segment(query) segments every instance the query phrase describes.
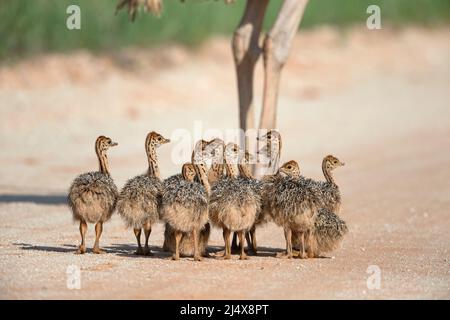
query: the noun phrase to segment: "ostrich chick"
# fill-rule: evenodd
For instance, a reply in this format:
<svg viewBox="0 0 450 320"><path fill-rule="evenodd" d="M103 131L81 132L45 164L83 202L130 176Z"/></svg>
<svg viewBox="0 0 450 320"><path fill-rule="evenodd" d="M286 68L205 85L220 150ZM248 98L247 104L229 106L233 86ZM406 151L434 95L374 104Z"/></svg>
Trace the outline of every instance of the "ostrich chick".
<svg viewBox="0 0 450 320"><path fill-rule="evenodd" d="M247 259L244 249L244 233L252 227L254 223L256 215L261 204L250 186L239 182L237 178L237 172L236 165L238 161L239 148L235 143L230 143L225 147L224 158L227 175L218 180L211 190L210 207L210 220L216 226L222 228L225 245L224 259L230 259L231 255L230 238L231 232L237 232L240 242L240 259Z"/></svg>
<svg viewBox="0 0 450 320"><path fill-rule="evenodd" d="M194 240L192 237L192 233L183 233L179 245L179 254L183 257L194 256ZM207 257L208 255L207 249L210 233L210 224L206 223L200 230L198 234L198 245L201 256ZM163 250L175 253L176 242L175 235L175 230L167 223L165 224L164 237ZM164 188L176 188L180 180L183 180L183 175L179 173L164 180ZM211 143L202 139L198 141L193 151L200 153L203 157L207 158L209 156L205 149Z"/></svg>
<svg viewBox="0 0 450 320"><path fill-rule="evenodd" d="M88 228L87 223L95 223L95 230L96 234L93 252L97 254L104 252L99 247L99 240L101 236L103 228L103 223L109 220L115 208L118 194L117 188L110 175L107 154L107 150L113 146L117 146L117 143L112 141L109 137L100 136L96 139L95 148L99 163L99 171L85 173L80 175L75 179L70 187L68 197L68 204L72 211L73 217L76 221L80 221L81 244L75 253L82 254L86 253L85 236Z"/></svg>
<svg viewBox="0 0 450 320"><path fill-rule="evenodd" d="M133 228L138 247L136 253L138 255L152 255L148 245L148 241L152 229L152 225L159 220L158 204L162 193L163 187L161 180L156 151L159 146L170 142L170 140L165 138L160 134L153 131L147 134L145 142L145 149L147 154L148 164L148 169L146 173L135 177L127 181L120 193L117 205L117 209L119 214L129 228ZM141 234L143 228L145 236L145 246L142 250L141 241Z"/></svg>
<svg viewBox="0 0 450 320"><path fill-rule="evenodd" d="M330 211L339 214L341 205L341 197L339 188L334 179L332 171L337 168L345 165L345 163L340 161L339 159L332 155L327 155L322 162L322 169L326 182L320 181L318 184L319 189L323 207L328 209Z"/></svg>
<svg viewBox="0 0 450 320"><path fill-rule="evenodd" d="M260 204L262 203L262 191L263 183L252 176L251 170L249 166L250 162L254 160L254 158L249 152L245 151L241 158L238 166L239 172L239 176L238 180L241 184L249 186L253 191L255 196ZM257 255L256 227L260 226L268 221L268 216L265 211L262 211L261 204L257 210L254 223L248 232L245 234L248 247L248 252Z"/></svg>
<svg viewBox="0 0 450 320"><path fill-rule="evenodd" d="M298 235L298 240L302 245L302 250L299 254L299 258L307 258L305 249L308 245L311 231L314 225L314 218L317 213L317 210L314 204L314 194L310 189L304 178L300 176L298 166L294 166L294 161L289 161L279 168L279 174L273 179L267 181L271 181L265 185L264 196L264 208L270 213L273 220L277 225L283 227L286 241L286 254L282 257L292 258L292 234ZM287 175L283 174L287 170L292 170L296 174Z"/></svg>
<svg viewBox="0 0 450 320"><path fill-rule="evenodd" d="M174 230L175 236L175 252L173 256L173 260L179 260L180 255L179 248L180 241L183 233L192 233L192 237L194 244L194 260L200 262L201 258L198 243L198 232L204 227L208 220L208 202L209 188L203 184L207 182L206 173L195 165L191 164L184 164L182 168L183 179L167 186L163 194L161 204L162 208L161 211L162 219ZM201 183L194 181L196 175Z"/></svg>
<svg viewBox="0 0 450 320"><path fill-rule="evenodd" d="M344 236L348 231L346 223L330 210L326 208L319 208L318 212L314 217L314 223L310 238L309 245L305 249L308 257L320 257L322 253L333 251L340 246ZM300 178L300 171L297 162L293 161L289 161L279 169L281 173L293 178ZM293 246L299 245L302 252L301 244L298 240L298 233L293 231Z"/></svg>

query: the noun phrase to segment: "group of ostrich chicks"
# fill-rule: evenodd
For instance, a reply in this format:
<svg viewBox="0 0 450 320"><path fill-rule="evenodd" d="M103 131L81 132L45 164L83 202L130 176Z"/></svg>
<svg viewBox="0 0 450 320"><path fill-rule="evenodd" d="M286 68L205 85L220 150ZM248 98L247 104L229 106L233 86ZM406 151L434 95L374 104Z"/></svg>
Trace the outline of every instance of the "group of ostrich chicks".
<svg viewBox="0 0 450 320"><path fill-rule="evenodd" d="M68 193L68 202L75 220L80 221L81 244L76 252L82 254L86 252L85 238L87 230L87 223L95 224L95 243L92 252L101 253L99 242L104 222L108 221L116 209L128 227L133 228L137 243L137 255L151 255L148 242L153 225L161 219L165 224L163 250L173 252L172 259L179 260L181 256L193 256L196 262L210 255L207 246L212 225L222 229L225 246L223 253L215 253L215 258L230 259L232 252L239 252L239 259L247 259L247 254L257 255L256 228L271 220L283 228L286 241L286 251L276 255L283 258L314 258L337 248L347 232L347 225L339 216L341 200L339 189L332 175L332 170L345 164L330 154L323 159L322 168L326 181L317 181L301 176L298 163L292 160L285 163L273 174L264 176L259 180L253 177L250 167L253 156L234 143L225 144L223 140L217 138L210 141L201 140L196 143L190 162L183 165L181 172L162 181L158 164L156 148L171 141L153 131L146 136L145 147L149 164L148 171L127 181L120 193L112 180L109 170L107 149L118 144L103 135L96 139L95 149L99 162L99 171L81 174L73 182ZM275 149L281 152L281 137L278 131L272 129L258 139L263 146L257 153L269 153ZM143 229L145 236L145 245L141 245L141 233ZM210 168L206 164L207 159L210 163Z"/></svg>

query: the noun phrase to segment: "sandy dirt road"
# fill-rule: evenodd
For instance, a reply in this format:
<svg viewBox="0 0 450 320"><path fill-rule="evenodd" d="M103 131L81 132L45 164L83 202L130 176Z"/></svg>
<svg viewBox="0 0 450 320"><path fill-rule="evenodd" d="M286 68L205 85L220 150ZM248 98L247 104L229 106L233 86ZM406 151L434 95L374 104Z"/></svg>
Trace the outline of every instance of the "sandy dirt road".
<svg viewBox="0 0 450 320"><path fill-rule="evenodd" d="M78 298L137 299L191 298L254 299L352 298L373 299L450 298L450 41L450 29L426 30L418 29L370 31L357 27L343 34L326 28L301 33L298 37L283 76L278 121L284 140L283 160L298 159L304 175L321 179L320 164L323 156L331 152L348 164L335 173L343 195L342 216L351 228L342 248L323 259L281 261L273 256L284 247L283 231L271 223L257 232L262 254L247 261L205 259L201 264L187 258L175 263L160 249L163 237L161 224L155 227L151 237L153 257L135 257L134 237L117 215L107 224L101 242L106 254L73 255L79 240L78 230L65 203L65 195L70 182L77 174L97 168L92 141L99 133L108 135L119 141L119 148L110 151L111 171L119 188L129 178L144 171L147 166L142 141L149 130L156 130L169 135L181 127L193 132L195 127L227 129L238 125L233 65L227 39L213 39L193 53L174 46L151 51L133 50L99 55L77 52L66 55L46 55L0 69L0 298L74 299ZM173 147L160 148L161 168L164 177L177 172L180 167L171 161ZM81 268L81 290L68 290L66 270L71 264ZM367 288L368 267L372 265L379 266L381 273L381 289ZM222 249L221 231L214 230L210 242L211 249ZM256 108L260 105L262 71L260 65L257 71ZM88 236L89 249L93 243L93 229L91 225Z"/></svg>

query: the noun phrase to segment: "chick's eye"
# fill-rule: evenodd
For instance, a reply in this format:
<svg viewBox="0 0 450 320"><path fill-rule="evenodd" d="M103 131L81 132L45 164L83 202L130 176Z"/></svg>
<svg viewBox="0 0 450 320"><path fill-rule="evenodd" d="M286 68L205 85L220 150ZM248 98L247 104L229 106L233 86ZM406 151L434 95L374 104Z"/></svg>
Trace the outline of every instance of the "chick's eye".
<svg viewBox="0 0 450 320"><path fill-rule="evenodd" d="M288 166L287 169L292 169L292 167L290 166Z"/></svg>

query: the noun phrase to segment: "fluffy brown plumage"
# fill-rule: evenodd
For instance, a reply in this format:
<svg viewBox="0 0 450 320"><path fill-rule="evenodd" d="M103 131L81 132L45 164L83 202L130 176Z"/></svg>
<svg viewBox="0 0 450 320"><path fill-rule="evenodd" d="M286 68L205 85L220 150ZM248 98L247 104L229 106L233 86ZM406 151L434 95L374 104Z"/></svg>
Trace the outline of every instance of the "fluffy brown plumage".
<svg viewBox="0 0 450 320"><path fill-rule="evenodd" d="M117 206L117 210L127 227L133 228L136 238L138 246L136 254L150 254L150 250L148 246L148 241L151 231L151 226L159 220L159 204L163 189L163 185L160 179L159 169L157 161L156 149L161 145L171 142L158 133L153 131L147 134L145 142L145 148L147 155L149 167L146 174L140 175L128 180L122 189L119 196ZM143 250L140 241L141 233L141 229L144 229L145 237L145 246Z"/></svg>
<svg viewBox="0 0 450 320"><path fill-rule="evenodd" d="M162 198L162 208L161 213L162 219L168 223L174 228L182 232L191 232L193 228L201 229L208 221L207 211L208 205L208 199L203 187L197 182L182 181L174 188L169 187L165 189Z"/></svg>
<svg viewBox="0 0 450 320"><path fill-rule="evenodd" d="M249 166L251 161L253 160L253 156L247 152L245 152L238 167L239 172L238 183L250 187L253 191L255 196L260 204L262 203L262 198L261 200L263 189L263 183L257 179L254 178L252 174ZM253 225L257 226L267 222L269 218L261 209L260 205L256 213L255 220Z"/></svg>
<svg viewBox="0 0 450 320"><path fill-rule="evenodd" d="M73 218L78 221L83 220L89 223L105 222L109 220L113 213L115 208L118 194L118 190L111 177L104 173L96 171L97 172L88 172L77 177L73 182L69 190L68 203L72 210Z"/></svg>
<svg viewBox="0 0 450 320"><path fill-rule="evenodd" d="M96 237L93 251L96 253L101 253L99 246L99 241L103 227L103 223L109 220L115 208L118 195L118 190L111 177L109 171L108 158L106 153L109 148L118 145L109 138L104 136L100 136L96 139L95 146L95 151L97 155L99 163L99 171L82 174L77 177L73 182L70 187L68 195L68 204L71 209L73 218L80 222L81 244L76 252L82 254L86 252L85 241L85 237L87 230L87 223L95 223Z"/></svg>
<svg viewBox="0 0 450 320"><path fill-rule="evenodd" d="M313 252L314 256L318 257L323 253L329 252L337 249L340 245L344 237L348 231L348 228L345 222L340 217L326 209L321 209L318 213L315 220L314 225L314 230L312 236L311 249Z"/></svg>
<svg viewBox="0 0 450 320"><path fill-rule="evenodd" d="M229 245L229 234L233 231L238 232L240 238L241 248L241 252L240 259L247 259L243 249L243 234L252 227L254 223L256 215L260 208L261 203L253 190L248 183L244 183L237 179L237 170L235 167L238 161L239 148L236 144L230 143L225 148L225 154L224 159L228 177L223 177L212 187L209 208L211 222L216 226L222 228L224 232L225 248L224 258L230 258L231 252Z"/></svg>
<svg viewBox="0 0 450 320"><path fill-rule="evenodd" d="M300 240L301 233L297 230L292 230L292 243L293 247L298 248L301 252L306 251L308 257L318 257L323 253L334 250L339 246L348 230L346 223L328 208L335 208L334 198L330 199L324 196L323 188L327 189L330 186L323 187L323 183L301 177L298 164L294 161L289 161L280 168L280 172L286 175L287 177L301 181L306 193L310 194L317 213L314 217L313 225L311 230L309 239L304 248ZM333 161L334 157L326 156L323 162ZM341 163L335 163L336 167Z"/></svg>
<svg viewBox="0 0 450 320"><path fill-rule="evenodd" d="M185 257L193 256L194 254L193 238L192 233L183 233L179 244L179 248L180 256ZM165 223L163 250L175 253L176 245L175 234L175 230L167 223ZM207 245L209 240L210 232L210 226L207 222L200 230L198 239L200 255L207 256ZM183 178L182 174L176 174L164 180L164 190L173 190L179 182Z"/></svg>
<svg viewBox="0 0 450 320"><path fill-rule="evenodd" d="M143 175L137 176L127 181L120 193L117 205L117 211L123 219L127 227L136 229L138 228L142 228L147 222L152 224L157 222L159 220L158 203L163 190L162 182L157 177L151 177L144 173Z"/></svg>
<svg viewBox="0 0 450 320"><path fill-rule="evenodd" d="M249 166L250 162L254 160L254 157L246 151L242 156L240 162L238 166L239 171L239 175L238 180L239 184L250 187L253 190L255 199L259 202L259 206L255 216L255 221L247 233L246 231L246 239L249 253L250 251L253 255L257 253L256 233L256 228L268 222L269 220L269 216L266 210L262 210L263 182L260 181L254 178L252 174ZM233 242L235 238L233 235Z"/></svg>
<svg viewBox="0 0 450 320"><path fill-rule="evenodd" d="M309 194L307 187L302 179L289 177L278 177L280 178L275 180L270 188L272 190L264 192L267 196L265 202L268 208L270 208L270 214L274 222L281 226L289 225L293 228L303 231L307 231L312 226L312 218L315 213L311 194Z"/></svg>
<svg viewBox="0 0 450 320"><path fill-rule="evenodd" d="M192 233L183 233L180 240L179 246L179 250L180 256L184 257L193 256L194 254L194 241ZM208 256L207 245L209 240L210 232L210 226L208 222L199 230L198 239L198 243L200 254L203 256ZM164 237L163 250L175 253L176 247L175 231L170 225L166 223L165 226ZM165 180L164 183L165 186L173 186L178 184L178 180L183 179L182 174L178 174L170 177ZM208 151L205 150L211 142L200 140L197 146L201 151L203 157L207 158L210 156ZM200 181L196 177L194 180Z"/></svg>
<svg viewBox="0 0 450 320"><path fill-rule="evenodd" d="M219 180L216 185L212 188L212 192L210 202L210 218L213 225L221 228L225 227L231 231L247 230L254 224L256 213L259 209L260 204L257 199L255 199L253 190L248 186L239 183L238 179L226 177Z"/></svg>
<svg viewBox="0 0 450 320"><path fill-rule="evenodd" d="M169 247L171 240L170 234L172 230L175 235L175 250L174 259L178 261L180 254L179 244L183 233L192 235L192 239L194 242L194 260L200 260L200 251L198 247L199 230L203 229L208 220L208 188L201 183L193 180L198 174L198 170L193 164L184 164L182 170L182 177L178 176L168 179L162 196L161 205L161 217L170 229L166 228L168 237L166 241ZM202 176L197 179L203 182L205 178L205 173L201 172Z"/></svg>
<svg viewBox="0 0 450 320"><path fill-rule="evenodd" d="M182 175L169 180L164 189L161 204L161 212L163 220L176 230L183 232L190 232L194 229L200 230L208 221L207 208L208 210L208 196L205 189L202 184L195 181L196 173L193 164L184 164L182 170Z"/></svg>
<svg viewBox="0 0 450 320"><path fill-rule="evenodd" d="M298 235L300 243L302 244L302 251L299 256L304 259L306 256L304 249L307 245L312 230L314 225L314 219L318 209L316 206L314 194L309 187L309 181L298 175L289 175L284 172L289 168L289 171L293 170L293 162L291 161L284 164L279 170L278 174L266 179L263 188L264 210L267 210L276 224L284 228L286 243L286 257L292 257L292 234Z"/></svg>
<svg viewBox="0 0 450 320"><path fill-rule="evenodd" d="M220 178L211 190L210 209L210 218L212 223L218 227L225 227L231 231L247 230L252 226L255 220L256 214L260 207L259 197L255 197L255 193L250 184L237 178L237 171L234 167L232 170L233 163L237 164L237 158L239 150L237 145L230 143L225 147L225 160L227 171L229 172L228 176Z"/></svg>
<svg viewBox="0 0 450 320"><path fill-rule="evenodd" d="M348 231L347 223L337 215L327 209L320 209L314 220L314 227L308 244L305 249L309 258L320 257L325 253L333 251L340 247L344 237ZM297 250L302 251L301 243L298 240L298 233L293 232L293 247Z"/></svg>

